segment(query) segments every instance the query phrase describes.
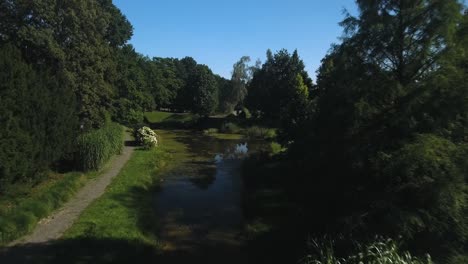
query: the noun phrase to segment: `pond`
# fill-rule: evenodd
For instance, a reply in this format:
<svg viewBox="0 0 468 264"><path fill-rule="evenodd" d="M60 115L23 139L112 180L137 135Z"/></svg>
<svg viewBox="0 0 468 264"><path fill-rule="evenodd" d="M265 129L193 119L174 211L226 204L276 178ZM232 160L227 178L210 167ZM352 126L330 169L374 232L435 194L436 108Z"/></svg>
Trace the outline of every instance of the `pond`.
<svg viewBox="0 0 468 264"><path fill-rule="evenodd" d="M160 229L159 235L163 248L163 263L185 263L189 261L193 263L246 263L243 251L243 214L241 205L242 183L241 170L242 160L251 152L260 148L262 144L243 140L225 140L178 130L175 140L184 145L185 155L174 153L177 164L162 175L161 189L154 194L154 201L159 221L158 225Z"/></svg>

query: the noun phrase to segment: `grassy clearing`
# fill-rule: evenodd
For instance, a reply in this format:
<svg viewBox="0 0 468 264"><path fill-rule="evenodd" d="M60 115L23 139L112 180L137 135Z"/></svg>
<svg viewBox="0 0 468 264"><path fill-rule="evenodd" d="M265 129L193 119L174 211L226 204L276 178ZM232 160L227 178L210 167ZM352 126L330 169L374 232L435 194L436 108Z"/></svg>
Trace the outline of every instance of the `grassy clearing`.
<svg viewBox="0 0 468 264"><path fill-rule="evenodd" d="M149 112L145 113L145 117L148 122L153 124L158 123L181 123L181 124L194 122L193 121L197 119L196 115L189 113L175 113L167 112L156 111L152 112Z"/></svg>
<svg viewBox="0 0 468 264"><path fill-rule="evenodd" d="M16 188L0 198L0 245L4 245L29 233L33 230L41 219L46 217L65 203L82 187L86 184L88 180L95 178L108 169L106 165L103 170L86 173L73 172L62 174L54 173L49 175L49 178L38 185L32 188L30 186L22 185L15 186Z"/></svg>
<svg viewBox="0 0 468 264"><path fill-rule="evenodd" d="M241 134L235 134L217 133L213 133L215 134L210 134L210 136L218 139L225 140L239 140L243 138L244 136Z"/></svg>
<svg viewBox="0 0 468 264"><path fill-rule="evenodd" d="M152 194L159 184L159 173L167 164L169 159L174 160L173 156L169 153L169 149L174 153L180 147L163 132L157 132L162 138L160 147L150 150L138 150L134 152L132 157L111 184L104 195L92 203L82 214L72 227L64 234L64 239L83 239L125 241L131 241L151 246L156 250L158 247L158 241L156 235L157 222L152 204Z"/></svg>

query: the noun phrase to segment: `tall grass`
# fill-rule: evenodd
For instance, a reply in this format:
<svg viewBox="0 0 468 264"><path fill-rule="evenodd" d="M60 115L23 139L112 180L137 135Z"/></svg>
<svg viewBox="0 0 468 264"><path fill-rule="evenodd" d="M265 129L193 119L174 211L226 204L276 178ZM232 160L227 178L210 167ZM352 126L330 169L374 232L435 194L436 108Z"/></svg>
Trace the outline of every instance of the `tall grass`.
<svg viewBox="0 0 468 264"><path fill-rule="evenodd" d="M98 170L114 155L121 153L123 148L124 134L123 127L115 123L109 123L97 130L95 130L79 136L77 143L77 153L76 151L75 161L78 168L84 171Z"/></svg>
<svg viewBox="0 0 468 264"><path fill-rule="evenodd" d="M400 250L396 242L390 239L385 240L383 239L379 239L371 243L365 245L357 244L357 253L349 256L339 257L334 251L334 246L332 242L325 244L314 241L311 244L316 253L308 256L300 262L304 264L359 264L363 263L374 264L432 264L433 262L428 254L425 259L416 258L409 253L410 252Z"/></svg>
<svg viewBox="0 0 468 264"><path fill-rule="evenodd" d="M257 126L254 126L247 128L244 133L248 138L255 139L263 139L270 140L275 138L276 137L276 133L275 129L270 128L266 128Z"/></svg>
<svg viewBox="0 0 468 264"><path fill-rule="evenodd" d="M74 193L85 184L88 175L81 175L77 173L68 173L63 175L60 179L54 180L44 188L43 188L23 199L9 206L9 208L4 208L0 213L0 245L8 243L32 231L35 227L40 219L44 218L71 198Z"/></svg>

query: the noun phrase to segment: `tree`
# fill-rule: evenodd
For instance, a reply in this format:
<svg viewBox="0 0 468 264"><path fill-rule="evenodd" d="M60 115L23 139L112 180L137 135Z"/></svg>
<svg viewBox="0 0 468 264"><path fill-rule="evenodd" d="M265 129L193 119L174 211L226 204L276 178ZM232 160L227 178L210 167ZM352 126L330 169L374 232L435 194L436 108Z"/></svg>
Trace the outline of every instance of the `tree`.
<svg viewBox="0 0 468 264"><path fill-rule="evenodd" d="M294 141L294 140L303 138L309 132L305 128L306 122L310 120L312 111L311 106L311 102L309 99L309 88L304 84L303 78L301 74L297 74L295 79L291 85L292 93L290 100L286 106L282 111L283 112L281 122L281 138L283 142L287 144Z"/></svg>
<svg viewBox="0 0 468 264"><path fill-rule="evenodd" d="M189 78L190 82L191 92L193 93L192 112L205 116L208 116L214 112L217 106L218 102L218 96L217 83L212 72L207 66L201 65L197 65L196 69Z"/></svg>
<svg viewBox="0 0 468 264"><path fill-rule="evenodd" d="M250 61L250 57L244 55L240 60L233 65L233 68L231 81L232 85L232 90L226 103L227 103L226 109L230 112L237 106L242 106L245 98L247 94L247 85L251 79L251 71L248 65Z"/></svg>
<svg viewBox="0 0 468 264"><path fill-rule="evenodd" d="M218 75L214 75L217 81L218 91L219 102L217 111L221 113L228 113L232 112L233 108L233 105L231 101L231 97L233 89L233 85L232 81L224 78Z"/></svg>
<svg viewBox="0 0 468 264"><path fill-rule="evenodd" d="M193 87L190 82L190 78L194 75L197 67L197 63L192 57L186 57L182 59L177 63L177 75L183 82L181 89L178 93L174 103L173 108L180 111L189 111L192 109L193 101L193 93L192 89Z"/></svg>
<svg viewBox="0 0 468 264"><path fill-rule="evenodd" d="M3 69L0 74L0 121L2 125L0 129L0 193L10 184L20 182L36 183L51 164L59 160L72 151L72 146L77 133L77 108L73 90L60 86L62 77L47 70L36 70L24 61L20 50L11 44L0 44L0 67Z"/></svg>
<svg viewBox="0 0 468 264"><path fill-rule="evenodd" d="M303 62L299 57L298 52L294 50L293 54L289 54L287 50L282 50L273 55L268 49L267 54L267 59L260 69L254 71L253 78L248 87L249 93L247 99L248 108L265 116L272 119L281 119L282 111L294 95L292 86L298 74L302 77L303 81L310 91L312 88L312 81L305 70L305 66Z"/></svg>
<svg viewBox="0 0 468 264"><path fill-rule="evenodd" d="M149 68L147 74L149 79L150 89L159 108L173 108L176 99L178 94L184 86L185 80L178 76L177 67L179 61L176 59L152 58L154 59L147 64Z"/></svg>
<svg viewBox="0 0 468 264"><path fill-rule="evenodd" d="M38 66L45 65L65 77L62 84L73 89L79 102L79 113L80 123L88 130L102 125L106 114L112 104L112 90L110 78L115 77L112 55L113 49L122 46L130 37L132 33L132 28L130 24L117 8L108 0L74 0L70 1L52 0L22 1L2 1L2 16L7 24L0 27L2 39L7 40L19 48L28 62Z"/></svg>
<svg viewBox="0 0 468 264"><path fill-rule="evenodd" d="M146 68L149 63L147 59L135 52L134 48L130 45L126 45L121 48L115 50L115 71L120 73L114 77L112 85L114 89L113 108L113 116L117 121L130 126L133 123L139 123L143 121L143 112L150 110L155 108L155 98L151 95Z"/></svg>
<svg viewBox="0 0 468 264"><path fill-rule="evenodd" d="M324 205L322 215L328 214L347 223L380 233L391 232L404 234L415 243L435 246L446 240L457 241L451 250L460 249L466 239L466 205L460 201L465 199L466 182L462 183L460 171L465 171L467 167L455 156L466 142L466 110L468 105L466 79L460 56L456 59L455 53L464 54L461 42L457 37L463 29L460 4L457 0L441 1L422 0L418 1L373 1L363 0L357 2L359 9L358 17L347 16L342 25L346 28L342 43L334 46L322 62L318 75L317 88L317 106L314 116L304 128L311 128L310 133L296 140L294 150L300 149L312 166L315 177L310 179L315 199L326 194L334 198L334 204ZM456 222L460 224L456 233L447 228ZM385 228L372 223L386 222ZM423 203L432 204L428 208Z"/></svg>

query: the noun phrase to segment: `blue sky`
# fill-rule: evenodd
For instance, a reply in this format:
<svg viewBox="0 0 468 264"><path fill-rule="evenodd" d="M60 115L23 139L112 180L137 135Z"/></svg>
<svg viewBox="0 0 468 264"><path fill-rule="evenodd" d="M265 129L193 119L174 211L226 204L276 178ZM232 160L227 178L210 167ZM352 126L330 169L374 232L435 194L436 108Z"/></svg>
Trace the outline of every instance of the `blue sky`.
<svg viewBox="0 0 468 264"><path fill-rule="evenodd" d="M186 56L192 56L197 62L208 65L215 73L228 78L230 77L232 66L240 57L246 55L251 57L254 62L258 58L264 61L267 48L273 51L285 48L291 51L298 49L299 54L305 63L310 75L315 79L315 71L320 66L320 61L328 51L332 43L337 42L342 30L338 24L343 18L343 8L355 12L354 0L229 0L114 0L114 4L120 8L134 26L134 35L130 42L138 52L149 56L182 58Z"/></svg>

